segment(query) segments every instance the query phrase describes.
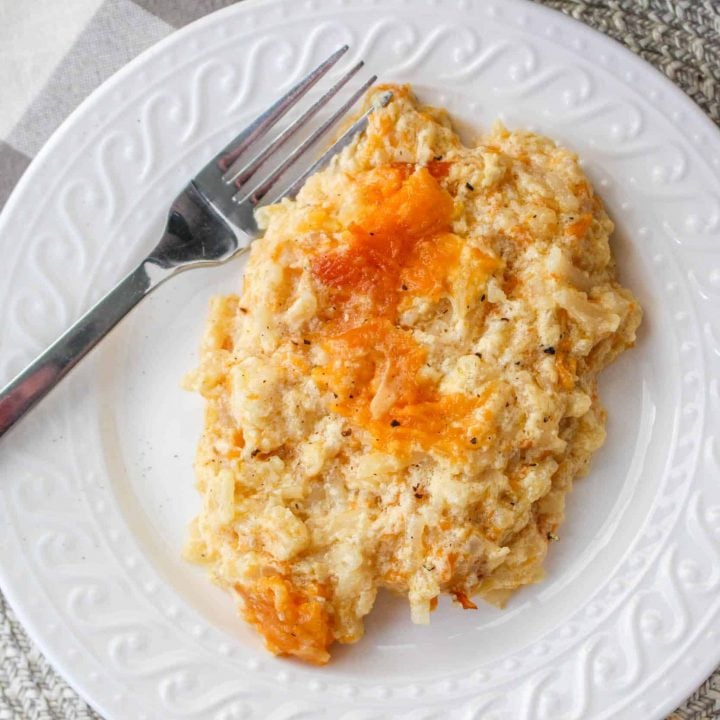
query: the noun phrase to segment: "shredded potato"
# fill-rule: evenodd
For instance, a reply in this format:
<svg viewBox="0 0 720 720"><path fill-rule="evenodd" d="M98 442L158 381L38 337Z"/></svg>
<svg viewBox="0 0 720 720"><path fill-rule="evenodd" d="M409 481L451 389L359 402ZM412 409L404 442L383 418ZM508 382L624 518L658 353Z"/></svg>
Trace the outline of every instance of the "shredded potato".
<svg viewBox="0 0 720 720"><path fill-rule="evenodd" d="M195 462L203 509L192 524L186 557L207 564L213 580L233 593L245 618L264 636L268 650L319 664L327 662L332 642L357 642L380 587L408 596L414 621L427 623L441 593L450 594L461 608L475 609L474 596L501 606L516 588L542 579L542 562L564 516L564 497L604 439L605 414L598 397L596 374L634 341L641 314L637 300L617 283L608 240L614 228L573 154L539 135L497 126L473 148L463 147L443 111L419 106L407 87L395 86L393 102L371 114L369 128L327 168L309 179L297 198L259 211L265 235L253 244L241 294L213 300L199 366L185 382L207 399L205 427Z"/></svg>

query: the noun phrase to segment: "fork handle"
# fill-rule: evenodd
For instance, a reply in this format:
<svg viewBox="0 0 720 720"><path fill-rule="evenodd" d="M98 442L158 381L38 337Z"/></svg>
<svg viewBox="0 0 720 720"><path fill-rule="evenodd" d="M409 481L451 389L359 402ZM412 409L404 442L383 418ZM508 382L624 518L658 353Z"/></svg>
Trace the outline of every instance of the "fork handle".
<svg viewBox="0 0 720 720"><path fill-rule="evenodd" d="M144 261L120 282L0 392L0 437L32 407L50 391L145 295L160 283L152 280L147 270L147 261Z"/></svg>

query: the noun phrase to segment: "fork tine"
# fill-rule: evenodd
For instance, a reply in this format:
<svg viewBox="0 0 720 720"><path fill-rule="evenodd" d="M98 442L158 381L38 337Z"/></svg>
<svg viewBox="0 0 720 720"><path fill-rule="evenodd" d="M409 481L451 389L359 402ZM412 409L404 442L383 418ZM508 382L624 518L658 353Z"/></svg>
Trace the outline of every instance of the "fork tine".
<svg viewBox="0 0 720 720"><path fill-rule="evenodd" d="M233 199L239 203L249 201L251 205L256 205L279 179L305 152L327 132L329 128L344 116L347 112L378 78L374 76L364 83L339 109L294 150L290 153L286 159L273 169L265 179L249 193L243 196L236 194Z"/></svg>
<svg viewBox="0 0 720 720"><path fill-rule="evenodd" d="M374 104L359 118L353 124L324 154L294 181L292 185L268 204L274 204L285 198L293 198L298 192L308 178L316 172L326 166L328 162L351 142L357 134L364 130L368 124L369 116L377 107L385 107L393 97L392 92L388 91L379 96Z"/></svg>
<svg viewBox="0 0 720 720"><path fill-rule="evenodd" d="M307 75L289 91L258 117L233 140L214 160L212 164L217 164L224 173L250 144L263 135L303 97L307 91L325 75L349 49L349 45L344 45Z"/></svg>
<svg viewBox="0 0 720 720"><path fill-rule="evenodd" d="M299 130L306 125L307 121L312 117L334 97L344 86L363 66L364 62L360 61L339 80L300 117L296 120L253 158L242 167L238 169L239 162L234 163L223 176L223 181L229 183L234 181L239 189L258 169L264 163L266 159L285 143Z"/></svg>

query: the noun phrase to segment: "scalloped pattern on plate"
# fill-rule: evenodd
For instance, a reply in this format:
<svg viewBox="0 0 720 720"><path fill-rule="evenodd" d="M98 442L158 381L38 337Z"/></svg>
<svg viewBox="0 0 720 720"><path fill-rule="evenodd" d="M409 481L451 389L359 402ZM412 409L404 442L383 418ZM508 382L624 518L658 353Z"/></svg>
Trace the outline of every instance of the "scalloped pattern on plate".
<svg viewBox="0 0 720 720"><path fill-rule="evenodd" d="M639 343L607 383L611 438L588 479L581 481L565 529L567 541L544 584L523 593L503 614L481 614L478 621L441 609L430 628L391 634L393 610L383 610L387 625L343 655L335 670L317 670L269 657L249 633L214 619L223 598L205 599L201 574L173 577L182 528L192 514L175 502L192 482L192 447L180 447L177 460L161 461L178 408L198 411L168 391L168 403L143 407L143 374L164 375L162 328L173 327L183 297L203 305L216 286L212 275L200 272L141 309L4 441L0 458L0 576L8 598L35 639L60 671L109 720L159 718L210 720L330 718L570 719L660 717L690 692L717 664L720 609L720 449L717 434L720 420L720 141L716 129L692 103L655 71L613 42L554 12L516 0L498 2L411 0L268 0L243 3L202 19L142 55L91 96L58 131L27 172L0 219L0 235L8 280L0 287L4 321L0 329L0 377L7 379L144 254L172 197L199 165L259 109L336 45L346 42L384 79L413 82L423 98L446 106L467 125L489 124L498 114L507 124L542 131L577 149L618 226L617 249L625 281L639 294L648 316ZM146 427L153 450L140 447L133 424ZM143 465L145 454L161 458L160 466ZM180 381L173 368L168 389ZM239 275L240 264L222 277Z"/></svg>

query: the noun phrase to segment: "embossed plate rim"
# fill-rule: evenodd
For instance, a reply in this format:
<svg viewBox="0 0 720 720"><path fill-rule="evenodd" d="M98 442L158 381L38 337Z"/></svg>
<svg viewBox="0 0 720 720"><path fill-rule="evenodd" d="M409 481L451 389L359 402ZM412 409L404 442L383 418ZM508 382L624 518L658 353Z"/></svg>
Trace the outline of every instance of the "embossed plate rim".
<svg viewBox="0 0 720 720"><path fill-rule="evenodd" d="M149 63L179 39L198 34L206 27L220 24L217 18L237 15L249 15L254 9L263 8L283 9L287 5L282 2L267 2L250 0L246 3L225 9L214 15L208 16L155 46L124 68L77 109L38 156L14 193L0 222L0 228L4 228L6 221L16 210L16 204L21 204L29 191L30 178L39 173L53 151L58 148L78 124L82 125L83 117L126 78L132 78L136 70ZM518 9L529 16L543 17L556 26L572 28L572 36L587 37L589 43L608 43L607 47L612 46L611 54L626 58L632 66L640 68L639 72L646 73L649 67L621 46L585 27L548 9L515 1L503 3L502 11ZM716 128L692 103L689 99L658 72L653 69L656 83L666 92L674 97L691 115L693 124L702 119L706 133L712 127L712 135L717 139ZM80 671L70 672L69 667L59 653L54 653L50 644L41 642L43 648L56 666L65 668L70 675L75 687L85 690L84 695L95 699L92 690L87 690L86 683L80 679ZM26 613L20 593L13 593L12 584L4 583L9 589L9 601L20 611L19 616L29 626L36 638L42 640L45 629L36 627L31 618L32 613ZM347 7L352 10L353 2L337 3L326 1L307 4L311 10ZM500 4L486 3L471 3L459 1L455 9L497 8ZM411 3L394 2L381 4L382 7L409 8ZM423 12L428 13L439 7L438 3L429 2L423 6ZM686 695L693 689L695 681L687 677L687 690L681 691ZM117 704L106 699L109 707L115 705L114 710L108 709L108 716L117 711ZM667 710L671 709L676 700L669 698L666 702ZM717 175L703 155L703 162L710 171ZM0 567L0 574L6 575L9 568ZM621 81L628 87L632 87L632 82ZM680 689L672 692L680 698ZM522 32L522 27L514 27L518 32ZM378 8L378 4L374 2L373 7Z"/></svg>

